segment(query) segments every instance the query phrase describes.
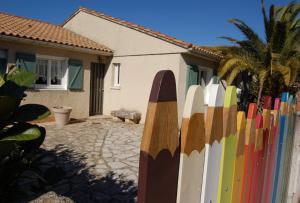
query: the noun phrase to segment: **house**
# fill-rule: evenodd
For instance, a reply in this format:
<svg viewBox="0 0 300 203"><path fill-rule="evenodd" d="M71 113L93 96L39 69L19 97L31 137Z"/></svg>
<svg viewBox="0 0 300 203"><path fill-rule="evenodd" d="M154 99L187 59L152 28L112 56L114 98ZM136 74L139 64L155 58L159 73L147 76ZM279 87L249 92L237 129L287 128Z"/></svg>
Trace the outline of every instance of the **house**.
<svg viewBox="0 0 300 203"><path fill-rule="evenodd" d="M102 103L100 91L102 91L104 70L111 59L113 54L112 50L101 44L79 35L63 27L31 19L20 17L5 13L0 13L0 73L4 74L12 63L25 68L37 74L37 80L30 90L26 92L27 96L24 103L42 103L50 108L54 106L71 106L73 109L71 116L81 118L94 114L101 113L102 107L98 105Z"/></svg>
<svg viewBox="0 0 300 203"><path fill-rule="evenodd" d="M81 7L68 19L62 25L64 28L86 37L98 43L103 44L109 47L114 51L114 55L103 77L104 82L103 103L103 114L109 115L111 111L121 109L134 110L142 113L142 122L145 118L149 95L153 79L156 73L163 69L169 69L173 71L175 76L177 85L178 109L182 111L187 89L191 84L199 84L206 86L210 81L222 57L222 56L204 48L166 35L129 22L112 17L96 11ZM180 121L182 112L178 111Z"/></svg>
<svg viewBox="0 0 300 203"><path fill-rule="evenodd" d="M142 123L145 118L149 96L153 79L156 73L163 69L169 69L173 71L176 79L178 99L179 119L180 121L186 93L189 86L193 84L199 84L206 86L211 83L211 79L220 61L222 56L210 50L166 35L101 13L96 11L81 7L60 26L48 23L0 12L0 73L4 73L11 64L16 64L36 73L38 77L36 82L28 92L24 103L40 103L49 107L58 106L69 106L73 107L72 117L82 118L97 114L110 115L111 111L122 109L137 111L142 114Z"/></svg>

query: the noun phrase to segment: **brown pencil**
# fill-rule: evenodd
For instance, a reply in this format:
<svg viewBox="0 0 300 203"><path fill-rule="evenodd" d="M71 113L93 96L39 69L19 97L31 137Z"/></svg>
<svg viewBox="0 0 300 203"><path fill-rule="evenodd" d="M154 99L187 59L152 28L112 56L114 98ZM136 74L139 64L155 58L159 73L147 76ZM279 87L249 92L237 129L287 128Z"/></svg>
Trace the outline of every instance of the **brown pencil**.
<svg viewBox="0 0 300 203"><path fill-rule="evenodd" d="M179 152L178 121L177 110L176 87L175 78L172 71L161 71L156 74L151 90L144 129L140 151L139 179L138 188L138 203L175 203L176 201L179 164Z"/></svg>

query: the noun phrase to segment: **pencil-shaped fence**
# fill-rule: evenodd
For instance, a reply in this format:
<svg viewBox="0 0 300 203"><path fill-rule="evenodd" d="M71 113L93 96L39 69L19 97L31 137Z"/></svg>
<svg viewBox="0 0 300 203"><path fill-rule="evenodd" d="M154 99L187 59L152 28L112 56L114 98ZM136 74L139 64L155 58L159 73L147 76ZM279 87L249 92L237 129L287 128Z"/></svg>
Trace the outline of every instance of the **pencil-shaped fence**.
<svg viewBox="0 0 300 203"><path fill-rule="evenodd" d="M276 98L273 106L271 97L265 96L262 114L258 112L256 104L250 104L247 112L237 112L237 102L236 87L228 86L225 92L222 86L216 85L211 86L207 108L204 104L204 95L202 86L191 86L187 92L182 121L180 128L178 127L176 85L174 74L167 70L158 72L153 82L148 107L140 151L140 158L138 192L138 203L209 203L250 202L256 203L285 202L286 200L291 171L292 148L295 138L296 99L287 93L283 93L281 100Z"/></svg>

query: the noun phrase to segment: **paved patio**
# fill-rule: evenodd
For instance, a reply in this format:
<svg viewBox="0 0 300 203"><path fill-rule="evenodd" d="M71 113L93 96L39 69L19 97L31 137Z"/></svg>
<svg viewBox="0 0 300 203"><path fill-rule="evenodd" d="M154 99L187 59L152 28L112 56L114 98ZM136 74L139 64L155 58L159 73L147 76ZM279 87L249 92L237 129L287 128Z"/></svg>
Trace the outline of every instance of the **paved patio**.
<svg viewBox="0 0 300 203"><path fill-rule="evenodd" d="M48 155L43 158L45 163L55 163L56 166L61 169L62 178L48 188L48 191L54 191L58 194L68 197L77 202L136 202L136 189L138 173L139 149L143 126L115 121L111 119L97 118L99 119L90 119L86 122L71 124L59 129L52 125L46 125L47 135L44 143L42 147Z"/></svg>

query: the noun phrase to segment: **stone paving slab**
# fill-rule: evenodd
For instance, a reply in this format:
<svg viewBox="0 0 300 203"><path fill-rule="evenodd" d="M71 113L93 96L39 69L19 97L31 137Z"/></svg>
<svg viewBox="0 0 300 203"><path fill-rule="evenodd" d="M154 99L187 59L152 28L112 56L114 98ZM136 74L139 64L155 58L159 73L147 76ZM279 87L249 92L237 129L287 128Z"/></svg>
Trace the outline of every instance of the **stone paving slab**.
<svg viewBox="0 0 300 203"><path fill-rule="evenodd" d="M136 189L138 174L139 152L140 143L143 127L143 125L139 125L120 122L102 118L89 120L85 122L68 125L60 129L53 125L45 125L47 135L42 147L45 151L50 151L56 154L56 159L55 164L63 169L65 174L65 178L55 185L54 191L61 195L69 197L76 202L136 202ZM52 159L48 157L49 161Z"/></svg>

